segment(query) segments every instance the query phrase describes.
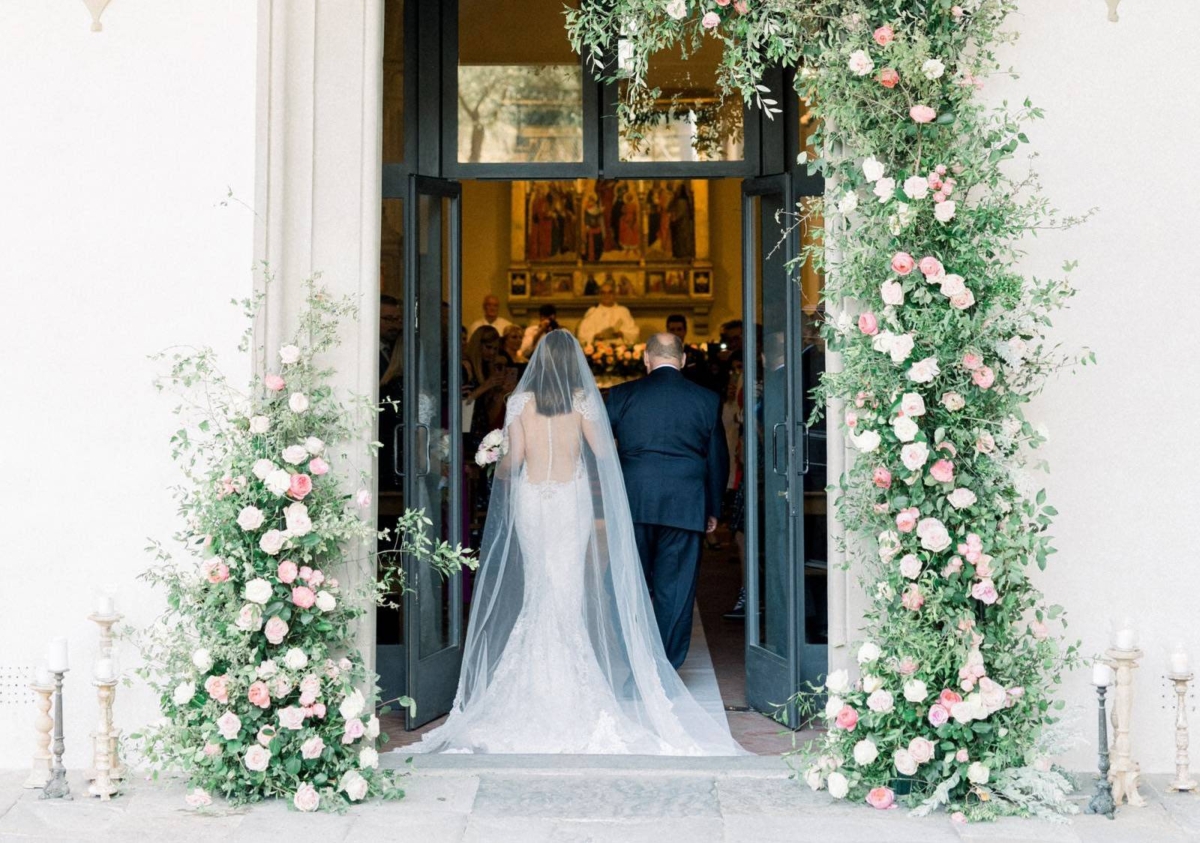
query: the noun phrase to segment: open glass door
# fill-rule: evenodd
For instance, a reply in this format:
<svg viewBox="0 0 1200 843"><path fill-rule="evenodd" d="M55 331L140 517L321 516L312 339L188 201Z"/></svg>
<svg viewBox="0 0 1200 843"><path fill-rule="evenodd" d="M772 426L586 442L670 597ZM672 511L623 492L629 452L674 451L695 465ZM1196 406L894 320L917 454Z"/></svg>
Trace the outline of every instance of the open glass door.
<svg viewBox="0 0 1200 843"><path fill-rule="evenodd" d="M800 358L800 289L790 276L789 263L797 256L799 239L789 174L743 181L743 251L744 309L748 329L751 319L762 329L744 331L745 382L745 484L746 688L748 705L759 711L774 715L793 729L800 726L791 697L800 689L805 636L803 572L804 546L803 491L807 439L800 401L806 388Z"/></svg>
<svg viewBox="0 0 1200 843"><path fill-rule="evenodd" d="M408 507L424 509L432 537L456 544L462 541L461 339L460 214L461 186L455 182L412 175L407 206L404 293L404 388L402 446L404 500ZM464 631L462 574L447 578L410 558L402 560L407 588L403 597L404 691L415 703L415 710L407 714L407 728L415 728L450 711L461 666Z"/></svg>

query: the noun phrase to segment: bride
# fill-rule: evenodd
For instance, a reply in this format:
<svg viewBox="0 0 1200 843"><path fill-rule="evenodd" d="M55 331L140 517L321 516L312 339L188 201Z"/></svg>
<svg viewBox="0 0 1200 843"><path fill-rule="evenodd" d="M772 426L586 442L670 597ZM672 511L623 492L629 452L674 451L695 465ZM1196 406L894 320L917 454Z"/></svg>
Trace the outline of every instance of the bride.
<svg viewBox="0 0 1200 843"><path fill-rule="evenodd" d="M580 345L570 333L558 329L544 336L508 404L503 428L509 449L496 468L457 695L447 721L406 751L427 752L730 755L745 752L731 738L727 724L714 718L694 700L665 656L639 561L623 479L606 413Z"/></svg>

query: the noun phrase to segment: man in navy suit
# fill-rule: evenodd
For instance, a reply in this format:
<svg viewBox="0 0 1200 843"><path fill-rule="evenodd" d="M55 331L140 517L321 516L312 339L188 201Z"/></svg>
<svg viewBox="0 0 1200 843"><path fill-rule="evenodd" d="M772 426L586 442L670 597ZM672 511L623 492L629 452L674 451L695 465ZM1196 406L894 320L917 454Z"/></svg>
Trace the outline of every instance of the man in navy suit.
<svg viewBox="0 0 1200 843"><path fill-rule="evenodd" d="M681 373L685 357L682 341L671 333L659 333L649 340L643 357L649 376L613 388L605 401L624 476L637 545L667 657L676 669L684 663L690 644L693 608L704 533L715 531L728 471L728 454L717 394L686 380Z"/></svg>

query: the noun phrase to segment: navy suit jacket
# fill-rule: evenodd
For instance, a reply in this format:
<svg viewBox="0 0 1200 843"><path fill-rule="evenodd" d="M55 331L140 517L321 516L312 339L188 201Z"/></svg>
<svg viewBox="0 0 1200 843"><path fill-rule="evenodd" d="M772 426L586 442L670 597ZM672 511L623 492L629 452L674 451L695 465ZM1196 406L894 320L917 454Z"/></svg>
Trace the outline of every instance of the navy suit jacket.
<svg viewBox="0 0 1200 843"><path fill-rule="evenodd" d="M707 517L718 517L728 474L728 451L720 411L720 396L687 380L673 367L660 367L644 378L616 386L607 394L606 405L624 476L633 522L704 532Z"/></svg>

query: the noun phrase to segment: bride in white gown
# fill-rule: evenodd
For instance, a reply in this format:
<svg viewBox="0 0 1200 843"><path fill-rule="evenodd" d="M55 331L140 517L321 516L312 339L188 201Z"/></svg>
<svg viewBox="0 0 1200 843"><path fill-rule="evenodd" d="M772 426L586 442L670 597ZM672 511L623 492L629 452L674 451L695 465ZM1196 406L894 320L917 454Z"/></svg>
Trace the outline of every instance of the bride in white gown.
<svg viewBox="0 0 1200 843"><path fill-rule="evenodd" d="M732 755L744 752L731 737L726 723L699 707L665 657L639 560L622 476L607 416L580 346L571 334L558 329L543 338L507 406L505 425L508 452L496 467L458 690L448 721L406 751L427 752Z"/></svg>

